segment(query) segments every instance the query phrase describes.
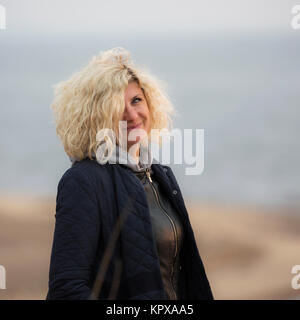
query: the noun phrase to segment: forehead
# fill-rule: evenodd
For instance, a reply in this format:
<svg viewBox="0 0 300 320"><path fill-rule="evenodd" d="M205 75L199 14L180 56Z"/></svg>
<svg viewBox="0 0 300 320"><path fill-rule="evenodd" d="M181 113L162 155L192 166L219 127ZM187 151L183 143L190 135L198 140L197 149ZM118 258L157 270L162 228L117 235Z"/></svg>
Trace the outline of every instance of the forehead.
<svg viewBox="0 0 300 320"><path fill-rule="evenodd" d="M125 91L125 99L130 99L136 95L139 94L143 94L143 92L142 90L136 82L130 82L127 87Z"/></svg>

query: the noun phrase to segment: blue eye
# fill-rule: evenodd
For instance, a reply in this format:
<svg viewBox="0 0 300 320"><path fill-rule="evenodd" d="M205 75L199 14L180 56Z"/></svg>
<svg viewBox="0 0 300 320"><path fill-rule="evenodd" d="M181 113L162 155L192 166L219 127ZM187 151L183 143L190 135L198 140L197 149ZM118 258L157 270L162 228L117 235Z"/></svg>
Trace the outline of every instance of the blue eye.
<svg viewBox="0 0 300 320"><path fill-rule="evenodd" d="M139 102L143 99L139 98L134 98L136 99L132 100L132 103L136 103L137 100Z"/></svg>

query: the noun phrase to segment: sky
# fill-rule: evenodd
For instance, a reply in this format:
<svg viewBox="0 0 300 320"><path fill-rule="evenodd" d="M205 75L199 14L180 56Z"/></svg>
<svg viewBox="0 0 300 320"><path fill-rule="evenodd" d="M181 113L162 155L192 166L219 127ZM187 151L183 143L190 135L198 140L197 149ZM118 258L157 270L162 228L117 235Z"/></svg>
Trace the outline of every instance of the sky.
<svg viewBox="0 0 300 320"><path fill-rule="evenodd" d="M176 0L104 0L0 0L0 4L6 8L6 19L7 29L18 31L63 33L74 32L114 32L118 31L131 32L157 32L161 31L170 32L188 31L188 32L211 31L274 31L291 31L290 23L292 16L291 10L296 4L300 4L300 0Z"/></svg>

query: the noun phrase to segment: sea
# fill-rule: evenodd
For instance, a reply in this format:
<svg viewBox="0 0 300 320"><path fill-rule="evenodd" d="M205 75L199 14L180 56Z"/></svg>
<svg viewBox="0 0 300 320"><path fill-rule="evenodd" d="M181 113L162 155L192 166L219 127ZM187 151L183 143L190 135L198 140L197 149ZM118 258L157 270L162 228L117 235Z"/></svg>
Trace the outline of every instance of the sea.
<svg viewBox="0 0 300 320"><path fill-rule="evenodd" d="M68 34L0 31L0 193L31 193L41 195L56 195L59 180L71 164L55 132L55 126L50 106L53 99L53 85L66 79L86 65L98 52L121 46L131 52L132 59L165 83L165 89L177 112L174 118L174 128L189 129L195 134L196 129L204 129L204 168L200 175L186 175L186 168L192 166L187 164L170 164L175 174L185 199L212 202L278 206L300 207L300 31L292 30L286 33L251 32L179 33L133 33L72 33Z"/></svg>

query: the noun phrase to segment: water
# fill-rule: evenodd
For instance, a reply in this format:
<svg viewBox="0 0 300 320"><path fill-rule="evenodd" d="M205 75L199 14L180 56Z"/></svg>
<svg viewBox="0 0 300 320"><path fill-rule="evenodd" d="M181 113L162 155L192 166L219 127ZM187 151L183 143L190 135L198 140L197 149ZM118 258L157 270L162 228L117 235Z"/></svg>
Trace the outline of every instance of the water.
<svg viewBox="0 0 300 320"><path fill-rule="evenodd" d="M56 135L50 107L53 96L52 85L68 77L87 63L92 55L115 46L122 46L128 49L137 62L148 67L153 73L169 84L168 93L181 116L175 119L174 126L181 128L205 129L205 170L200 176L184 176L185 167L177 165L173 167L185 197L200 200L235 202L270 205L300 205L300 176L298 167L300 162L299 140L300 96L299 86L300 68L299 54L300 50L299 34L188 34L106 35L97 34L79 35L40 36L28 33L20 35L6 30L0 34L0 93L1 101L0 136L0 191L24 191L45 194L55 194L59 178L70 164Z"/></svg>

